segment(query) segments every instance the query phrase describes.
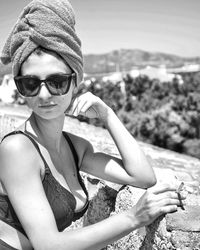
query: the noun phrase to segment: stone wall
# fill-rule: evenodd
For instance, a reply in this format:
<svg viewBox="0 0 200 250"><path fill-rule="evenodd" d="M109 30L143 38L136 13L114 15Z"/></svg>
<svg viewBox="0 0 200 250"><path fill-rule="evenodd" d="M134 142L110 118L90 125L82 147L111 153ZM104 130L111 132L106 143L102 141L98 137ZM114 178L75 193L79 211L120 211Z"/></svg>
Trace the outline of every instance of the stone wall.
<svg viewBox="0 0 200 250"><path fill-rule="evenodd" d="M170 151L155 147L151 145L140 143L140 144L153 166L159 183L162 182L170 182L176 179L184 182L188 194L187 196L185 210L179 209L175 213L160 217L149 226L138 229L116 242L103 249L106 250L168 250L166 249L195 250L200 249L200 161L192 157L175 153ZM127 186L122 186L100 180L93 177L83 174L83 178L89 191L90 199L90 203L88 211L85 216L71 225L70 229L84 226L95 223L99 221L129 208L134 205L144 192L144 190ZM68 131L84 137L91 141L96 151L104 151L117 156L118 152L114 144L106 130L82 123L75 119L66 118L65 129ZM6 132L15 128L24 120L24 117L3 114L0 118L0 123L1 129L0 138Z"/></svg>
<svg viewBox="0 0 200 250"><path fill-rule="evenodd" d="M196 194L192 194L188 193L185 209L183 211L180 207L177 212L160 217L150 225L134 231L128 235L108 246L103 249L106 250L176 250L196 250L200 249L200 196ZM122 187L120 186L114 185L93 179L87 176L85 176L86 185L93 190L90 199L90 205L88 211L85 216L78 221L72 224L70 228L68 229L80 227L95 223L120 212L128 209L134 205L144 192L144 190L127 186Z"/></svg>

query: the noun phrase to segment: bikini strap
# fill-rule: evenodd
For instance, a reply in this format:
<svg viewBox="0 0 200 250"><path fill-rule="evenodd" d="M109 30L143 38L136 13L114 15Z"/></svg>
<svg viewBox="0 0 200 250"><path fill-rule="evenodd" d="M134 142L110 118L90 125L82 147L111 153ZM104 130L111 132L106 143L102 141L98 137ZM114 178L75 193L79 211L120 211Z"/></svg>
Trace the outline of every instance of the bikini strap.
<svg viewBox="0 0 200 250"><path fill-rule="evenodd" d="M35 147L42 159L44 163L45 167L45 173L50 173L50 170L46 161L43 155L42 154L40 149L36 141L27 133L20 130L15 130L17 131L13 131L7 134L2 138L1 142L7 137L11 135L20 134L22 134L28 138L29 138L32 143Z"/></svg>
<svg viewBox="0 0 200 250"><path fill-rule="evenodd" d="M68 132L63 131L64 136L66 139L69 145L71 150L74 157L75 162L76 166L77 169L78 167L78 155L76 150L68 134L66 133ZM79 170L78 168L77 170Z"/></svg>
<svg viewBox="0 0 200 250"><path fill-rule="evenodd" d="M79 181L79 182L81 185L87 196L88 198L88 193L83 181L80 174L78 165L78 161L79 161L77 152L68 134L66 133L68 132L63 131L63 134L67 141L69 145L71 150L74 157L75 164L76 166L77 174Z"/></svg>

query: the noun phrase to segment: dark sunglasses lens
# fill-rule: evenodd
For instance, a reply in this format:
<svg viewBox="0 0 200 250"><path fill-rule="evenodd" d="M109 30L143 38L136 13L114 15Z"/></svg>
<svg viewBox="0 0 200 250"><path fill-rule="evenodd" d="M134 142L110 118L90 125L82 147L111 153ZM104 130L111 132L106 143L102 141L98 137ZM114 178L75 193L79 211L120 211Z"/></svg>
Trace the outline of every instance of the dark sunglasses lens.
<svg viewBox="0 0 200 250"><path fill-rule="evenodd" d="M39 89L40 83L37 78L28 77L26 78L21 78L15 79L15 82L18 90L20 94L26 97L29 97L37 95L37 93Z"/></svg>
<svg viewBox="0 0 200 250"><path fill-rule="evenodd" d="M49 90L52 95L63 95L67 93L70 87L70 85L72 81L72 75L54 75L55 76L50 76L46 81L47 85Z"/></svg>

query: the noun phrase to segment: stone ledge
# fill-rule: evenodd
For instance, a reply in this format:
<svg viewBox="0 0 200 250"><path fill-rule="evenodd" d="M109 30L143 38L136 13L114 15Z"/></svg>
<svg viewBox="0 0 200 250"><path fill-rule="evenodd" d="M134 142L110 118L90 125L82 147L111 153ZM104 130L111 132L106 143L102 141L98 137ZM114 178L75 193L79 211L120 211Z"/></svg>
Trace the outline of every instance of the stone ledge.
<svg viewBox="0 0 200 250"><path fill-rule="evenodd" d="M166 227L168 231L179 230L179 231L190 232L200 232L200 205L198 206L185 206L185 210L183 210L179 209L179 211L173 214L170 214L166 215L166 223L167 221Z"/></svg>
<svg viewBox="0 0 200 250"><path fill-rule="evenodd" d="M200 216L198 212L200 206L188 204L199 204L200 196L189 194L189 198L184 210L178 209L178 211L172 214L168 214L160 217L149 226L140 228L132 232L126 236L102 249L103 250L179 250L196 250L200 249L200 240L199 242L200 234L199 229L200 225L199 220ZM93 189L89 208L87 213L78 221L72 224L70 228L68 229L86 226L100 221L110 216L112 216L128 209L135 205L138 200L145 191L141 189L127 186L116 186L115 184L109 183L96 179L93 180L91 176L85 175L84 176L85 183L90 190Z"/></svg>

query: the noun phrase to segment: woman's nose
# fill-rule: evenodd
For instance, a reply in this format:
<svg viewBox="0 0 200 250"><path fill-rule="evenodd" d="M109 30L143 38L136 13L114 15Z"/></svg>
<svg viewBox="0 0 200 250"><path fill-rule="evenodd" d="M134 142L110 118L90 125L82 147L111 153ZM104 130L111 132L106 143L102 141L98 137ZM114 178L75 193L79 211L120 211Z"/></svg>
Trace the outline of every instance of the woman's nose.
<svg viewBox="0 0 200 250"><path fill-rule="evenodd" d="M51 95L51 94L48 90L44 82L42 84L41 82L40 90L38 94L38 97L42 99L47 99L52 96Z"/></svg>

